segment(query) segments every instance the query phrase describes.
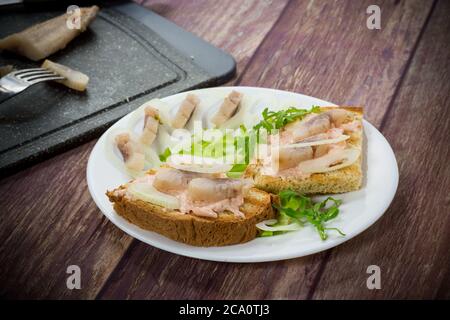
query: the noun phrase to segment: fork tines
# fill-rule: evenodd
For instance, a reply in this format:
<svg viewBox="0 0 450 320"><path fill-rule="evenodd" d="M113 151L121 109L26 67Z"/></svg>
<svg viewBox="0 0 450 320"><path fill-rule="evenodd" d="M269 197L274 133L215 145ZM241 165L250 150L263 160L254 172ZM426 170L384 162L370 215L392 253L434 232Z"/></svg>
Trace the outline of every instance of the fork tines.
<svg viewBox="0 0 450 320"><path fill-rule="evenodd" d="M47 80L58 80L63 79L65 78L52 71L44 68L29 68L31 69L26 69L15 71L9 74L9 75L31 83L36 82Z"/></svg>
<svg viewBox="0 0 450 320"><path fill-rule="evenodd" d="M31 69L26 69L15 71L10 73L11 76L14 76L21 79L25 79L31 77L29 76L38 75L56 75L56 73L47 69L41 68L29 68Z"/></svg>

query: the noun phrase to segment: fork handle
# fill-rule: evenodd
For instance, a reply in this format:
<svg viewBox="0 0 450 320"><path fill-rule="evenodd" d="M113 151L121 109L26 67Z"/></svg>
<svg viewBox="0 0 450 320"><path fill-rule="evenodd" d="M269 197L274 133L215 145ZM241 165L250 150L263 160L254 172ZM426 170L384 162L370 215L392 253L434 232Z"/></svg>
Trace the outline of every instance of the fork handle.
<svg viewBox="0 0 450 320"><path fill-rule="evenodd" d="M7 100L17 94L9 91L4 90L3 87L0 86L0 103L1 103Z"/></svg>

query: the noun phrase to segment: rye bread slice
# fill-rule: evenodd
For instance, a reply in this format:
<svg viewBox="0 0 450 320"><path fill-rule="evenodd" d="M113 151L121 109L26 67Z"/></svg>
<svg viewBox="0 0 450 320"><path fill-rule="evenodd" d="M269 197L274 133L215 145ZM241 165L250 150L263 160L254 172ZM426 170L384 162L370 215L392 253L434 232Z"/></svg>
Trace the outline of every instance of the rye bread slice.
<svg viewBox="0 0 450 320"><path fill-rule="evenodd" d="M220 213L217 218L206 218L197 216L190 214L182 214L177 211L170 210L154 204L140 200L127 197L125 192L117 192L115 191L125 189L127 185L123 185L115 190L106 193L110 200L114 205L115 211L121 216L130 222L144 229L156 232L173 240L196 246L223 246L243 243L251 240L255 238L258 232L256 224L264 220L275 218L275 214L272 208L270 194L258 189L252 188L248 189L244 194L244 203L240 208L246 218L240 218L229 212Z"/></svg>

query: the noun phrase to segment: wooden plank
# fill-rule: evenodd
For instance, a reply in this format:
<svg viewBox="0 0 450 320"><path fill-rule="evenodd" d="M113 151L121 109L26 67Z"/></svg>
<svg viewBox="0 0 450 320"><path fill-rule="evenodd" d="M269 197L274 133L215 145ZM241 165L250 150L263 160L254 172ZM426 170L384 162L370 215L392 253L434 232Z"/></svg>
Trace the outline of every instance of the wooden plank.
<svg viewBox="0 0 450 320"><path fill-rule="evenodd" d="M253 299L287 298L302 295L303 287L314 281L322 255L314 255L308 262L297 259L279 262L252 264L230 264L205 261L179 256L156 249L139 242L130 248L129 253L121 262L111 278L98 298L115 299Z"/></svg>
<svg viewBox="0 0 450 320"><path fill-rule="evenodd" d="M419 32L431 7L432 1L377 1L382 11L381 30L369 30L366 25L366 8L374 2L372 0L357 1L292 1L276 28L271 31L270 35L260 48L260 53L254 60L240 82L243 85L258 85L297 92L317 97L337 104L352 105L365 105L365 116L373 125L379 125L400 78Z"/></svg>
<svg viewBox="0 0 450 320"><path fill-rule="evenodd" d="M0 296L11 298L94 298L133 240L106 220L96 207L89 194L85 180L87 159L95 141L94 141L0 181L0 205L1 211L0 230ZM245 9L239 10L230 2L206 2L197 7L195 3L169 1L159 2L159 8L164 5L167 13L183 26L187 27L215 43L221 45L238 59L238 64L243 68L248 58L258 46L264 35L271 27L283 7L283 0L274 4L258 1L246 2ZM66 285L66 267L73 264L79 265L82 272L82 290L67 290ZM243 42L240 37L254 39L241 48L238 44ZM225 25L227 33L216 32ZM196 12L201 14L193 21ZM242 34L238 31L245 25ZM252 4L252 11L246 6Z"/></svg>
<svg viewBox="0 0 450 320"><path fill-rule="evenodd" d="M380 4L385 13L383 29L379 31L369 31L366 27L366 8L372 1L305 1L301 2L291 1L285 11L258 50L239 83L246 85L266 86L301 92L338 102L365 104L370 105L369 116L378 124L392 95L432 3L420 1L407 1L397 4L386 0ZM171 298L188 299L213 298L258 299L283 298L300 299L309 298L323 265L322 261L328 256L328 252L293 260L250 265L214 263L181 257L159 251L139 242L121 262L111 279L100 294L99 298L154 298L167 299Z"/></svg>
<svg viewBox="0 0 450 320"><path fill-rule="evenodd" d="M0 185L2 216L0 223L0 274L1 282L0 295L12 298L63 297L71 298L80 297L94 297L97 289L108 277L111 264L119 260L131 238L115 228L103 217L89 197L85 177L86 160L93 143L78 148L1 181ZM82 275L82 290L68 290L66 286L66 270L69 265L77 265L81 267Z"/></svg>
<svg viewBox="0 0 450 320"><path fill-rule="evenodd" d="M400 180L397 194L389 209L378 223L356 239L333 250L317 288L314 298L359 298L367 299L380 298L397 298L419 299L448 298L450 294L449 282L450 250L450 226L449 205L450 167L448 163L450 156L449 142L450 132L450 23L448 16L450 5L449 1L439 1L432 15L399 92L388 115L382 131L393 147L399 164ZM371 264L381 267L381 290L368 290L366 286L366 268Z"/></svg>
<svg viewBox="0 0 450 320"><path fill-rule="evenodd" d="M236 1L231 0L219 1L198 0L192 1L164 0L150 0L141 2L143 5L172 21L187 30L195 34L216 46L232 54L237 62L238 74L242 71L251 57L280 15L289 0L265 1L256 0Z"/></svg>

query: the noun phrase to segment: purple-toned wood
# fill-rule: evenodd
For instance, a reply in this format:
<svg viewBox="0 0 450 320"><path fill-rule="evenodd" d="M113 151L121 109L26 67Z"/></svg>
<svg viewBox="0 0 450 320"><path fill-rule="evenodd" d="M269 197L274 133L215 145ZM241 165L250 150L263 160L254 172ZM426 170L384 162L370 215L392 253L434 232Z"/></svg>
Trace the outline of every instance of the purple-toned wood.
<svg viewBox="0 0 450 320"><path fill-rule="evenodd" d="M449 237L448 198L446 194L450 173L445 162L450 157L445 138L449 136L449 68L449 45L448 3L440 0L427 22L434 1L377 1L382 11L382 30L367 30L366 25L366 8L372 1L209 1L150 0L145 5L190 31L233 54L238 61L238 77L231 83L278 88L308 94L337 103L365 105L367 118L384 132L397 153L401 177L398 196L384 218L368 231L340 247L307 257L285 261L256 264L230 264L202 261L170 254L134 240L108 222L94 204L87 190L85 172L88 155L95 142L91 142L0 181L2 216L0 220L0 296L11 298L140 298L181 299L248 298L257 299L437 297L449 297ZM382 270L382 290L374 292L365 288L365 267L379 263ZM80 265L82 272L82 290L66 289L66 267L72 264Z"/></svg>
<svg viewBox="0 0 450 320"><path fill-rule="evenodd" d="M133 239L107 221L95 205L89 194L86 183L86 166L89 154L95 142L93 141L0 181L0 206L1 210L0 229L0 296L12 298L94 298L107 280ZM185 1L175 2L159 2L155 4L160 14L172 17L179 24L220 46L235 56L240 69L245 68L246 64L283 9L286 1L278 1L274 4L255 0L238 7L234 2L215 1L199 3ZM79 265L82 271L82 290L68 290L66 286L66 267L73 264ZM242 38L251 39L241 46Z"/></svg>
<svg viewBox="0 0 450 320"><path fill-rule="evenodd" d="M424 32L420 43L398 93L382 127L382 132L391 143L398 161L400 173L399 188L395 199L383 218L372 228L357 238L333 250L324 270L323 276L317 286L314 298L325 299L357 298L370 299L376 298L417 299L449 298L450 234L450 198L449 194L450 178L450 151L448 138L450 134L450 23L448 16L450 5L449 1L439 1ZM381 290L367 290L366 283L367 275L366 270L369 265L378 265L381 270Z"/></svg>
<svg viewBox="0 0 450 320"><path fill-rule="evenodd" d="M369 118L379 125L391 100L431 7L431 3L420 2L405 2L398 5L386 1L381 4L385 13L383 29L379 31L371 31L366 28L365 10L370 2L297 2L291 1L252 59L246 71L238 78L237 83L247 85L273 87L311 94L338 102L368 103ZM325 265L329 252L317 254L313 256L287 261L247 265L235 264L227 265L175 256L139 243L131 249L127 258L122 260L111 279L100 294L100 298L161 298L197 299L206 298L278 299L283 298L302 299L311 297ZM357 96L343 100L339 100L356 92ZM345 51L337 52L343 42ZM344 15L346 19L332 19ZM386 58L388 50L393 57ZM361 83L370 78L374 81ZM167 266L162 269L160 263Z"/></svg>

